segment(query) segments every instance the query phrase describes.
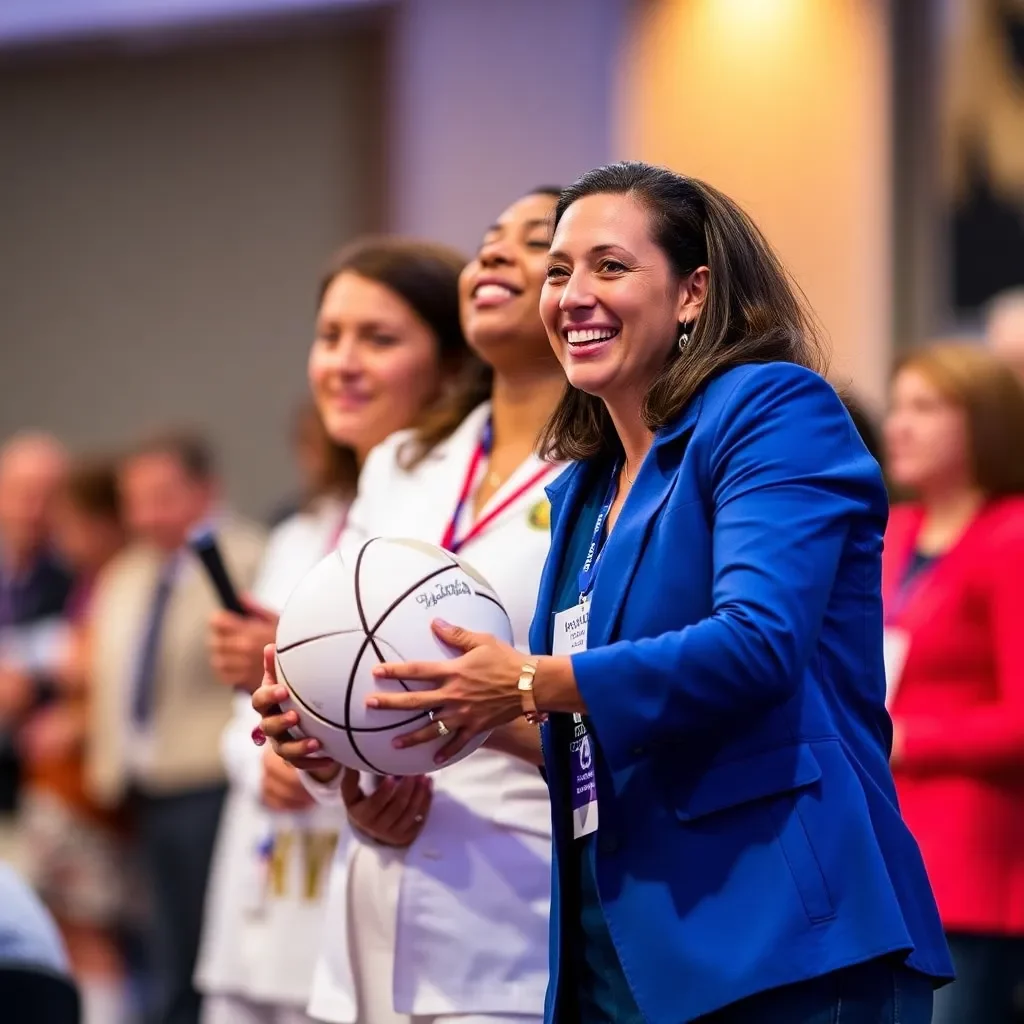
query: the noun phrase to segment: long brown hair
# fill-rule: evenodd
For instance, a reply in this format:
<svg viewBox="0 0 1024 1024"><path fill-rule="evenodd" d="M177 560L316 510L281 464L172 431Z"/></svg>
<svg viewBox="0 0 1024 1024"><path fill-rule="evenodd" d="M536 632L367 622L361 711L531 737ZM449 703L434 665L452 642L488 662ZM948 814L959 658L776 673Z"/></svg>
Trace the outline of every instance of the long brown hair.
<svg viewBox="0 0 1024 1024"><path fill-rule="evenodd" d="M401 453L404 467L409 469L424 459L435 446L451 435L468 414L490 395L491 372L468 348L460 325L458 281L466 260L458 251L442 245L406 238L367 236L344 247L331 259L319 285L318 306L332 282L347 271L381 284L400 297L430 329L437 339L439 359L446 384L413 425L414 434ZM337 445L332 456L332 470L343 493L354 494L358 472L354 451Z"/></svg>
<svg viewBox="0 0 1024 1024"><path fill-rule="evenodd" d="M1024 390L1014 372L997 357L981 347L963 343L945 342L924 347L907 353L896 365L894 377L903 371L912 370L922 375L945 399L963 410L966 422L967 445L974 482L987 496L996 497L1024 493Z"/></svg>
<svg viewBox="0 0 1024 1024"><path fill-rule="evenodd" d="M818 325L802 296L760 230L733 200L704 182L644 163L626 162L591 170L562 192L555 211L555 226L578 199L597 194L633 195L648 211L653 238L680 278L705 265L710 271L707 298L695 323L678 326L690 335L683 354L674 344L666 364L645 395L641 410L644 422L653 431L672 421L706 382L727 369L744 363L785 361L824 371L825 361ZM549 459L578 460L619 451L619 441L606 408L599 398L568 386L541 436L540 449Z"/></svg>

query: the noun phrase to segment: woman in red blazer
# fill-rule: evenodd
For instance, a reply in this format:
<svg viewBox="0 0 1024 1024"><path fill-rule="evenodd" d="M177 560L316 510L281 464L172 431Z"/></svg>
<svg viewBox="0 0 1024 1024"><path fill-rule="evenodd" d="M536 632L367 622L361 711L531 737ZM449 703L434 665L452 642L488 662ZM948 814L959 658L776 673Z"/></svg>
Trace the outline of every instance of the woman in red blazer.
<svg viewBox="0 0 1024 1024"><path fill-rule="evenodd" d="M1024 983L1024 391L1010 371L983 349L962 345L939 345L912 353L896 370L886 428L887 468L893 485L913 491L918 501L893 508L886 534L883 565L889 705L893 721L892 765L904 817L920 844L957 968L958 981L936 994L934 1024L1002 1024L1013 1020L1015 991Z"/></svg>

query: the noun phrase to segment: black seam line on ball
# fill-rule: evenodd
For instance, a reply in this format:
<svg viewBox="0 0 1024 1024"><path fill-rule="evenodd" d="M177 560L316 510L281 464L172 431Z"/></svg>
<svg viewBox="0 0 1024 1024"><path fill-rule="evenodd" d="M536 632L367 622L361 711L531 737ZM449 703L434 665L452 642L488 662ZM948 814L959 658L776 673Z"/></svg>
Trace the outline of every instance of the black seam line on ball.
<svg viewBox="0 0 1024 1024"><path fill-rule="evenodd" d="M343 635L362 632L357 628L352 629L338 630L327 632L304 638L293 643L275 648L279 654L295 649L312 642L335 636Z"/></svg>
<svg viewBox="0 0 1024 1024"><path fill-rule="evenodd" d="M356 754L371 771L379 775L385 775L390 774L375 765L360 751L352 739L352 729L341 726L334 726L345 729L348 736L349 742ZM308 711L310 715L328 724L335 725L322 718L299 698L295 694L288 682L283 666L278 661L278 666L282 677L291 694L293 699ZM426 712L409 721L415 721L430 714ZM295 739L289 731L286 735L290 738ZM399 724L403 725L408 723L404 722Z"/></svg>
<svg viewBox="0 0 1024 1024"><path fill-rule="evenodd" d="M362 751L355 739L355 731L350 724L352 697L356 672L367 646L371 646L381 665L386 662L373 634L406 597L426 582L459 566L458 562L454 559L448 564L416 582L394 600L385 610L372 628L369 627L361 596L360 575L362 562L367 549L377 538L372 538L363 544L357 557L354 575L354 587L358 614L364 631L364 639L353 662L345 696L345 724L339 727L344 729L347 739L355 754L374 771L380 774L388 774L373 764ZM397 680L408 693L409 688L403 680Z"/></svg>
<svg viewBox="0 0 1024 1024"><path fill-rule="evenodd" d="M383 726L371 727L351 727L347 730L344 724L329 719L308 704L289 687L292 700L299 705L311 716L323 724L340 729L356 733L371 733L386 732L394 728L402 727L414 723L424 717L429 717L430 711L419 712L406 719Z"/></svg>

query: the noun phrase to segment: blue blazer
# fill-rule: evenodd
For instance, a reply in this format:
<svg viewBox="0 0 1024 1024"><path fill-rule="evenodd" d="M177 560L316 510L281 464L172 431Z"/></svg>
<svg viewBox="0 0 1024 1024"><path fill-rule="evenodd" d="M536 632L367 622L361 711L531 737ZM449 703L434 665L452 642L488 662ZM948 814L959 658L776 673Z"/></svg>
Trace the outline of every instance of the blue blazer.
<svg viewBox="0 0 1024 1024"><path fill-rule="evenodd" d="M885 710L880 583L882 538L889 508L879 466L867 452L834 389L818 375L792 364L772 363L732 368L704 387L675 422L658 432L606 545L592 594L587 650L571 659L598 745L597 883L609 931L637 1004L651 1024L682 1024L750 995L891 953L936 979L953 976L947 947L917 844L901 819L888 762L892 726ZM555 1021L562 948L558 866L573 842L568 797L568 755L563 716L555 716L541 731L556 834L546 1021ZM551 485L552 540L531 632L532 651L549 654L556 583L575 514L599 467L578 462Z"/></svg>

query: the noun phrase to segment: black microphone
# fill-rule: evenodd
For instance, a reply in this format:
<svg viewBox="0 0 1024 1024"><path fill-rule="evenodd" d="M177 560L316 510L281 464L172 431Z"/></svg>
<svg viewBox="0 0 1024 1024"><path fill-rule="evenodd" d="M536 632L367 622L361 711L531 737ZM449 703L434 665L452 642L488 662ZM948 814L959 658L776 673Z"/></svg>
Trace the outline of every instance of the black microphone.
<svg viewBox="0 0 1024 1024"><path fill-rule="evenodd" d="M190 547L202 563L224 609L245 617L248 613L241 601L225 567L214 532L208 527L202 527L192 532L189 538Z"/></svg>
<svg viewBox="0 0 1024 1024"><path fill-rule="evenodd" d="M189 545L204 567L225 609L241 616L248 616L248 612L242 603L226 569L214 532L211 528L205 526L192 531L188 540ZM252 732L252 740L261 747L267 739L258 725ZM235 687L237 692L248 693L246 687ZM275 713L282 713L278 705Z"/></svg>

